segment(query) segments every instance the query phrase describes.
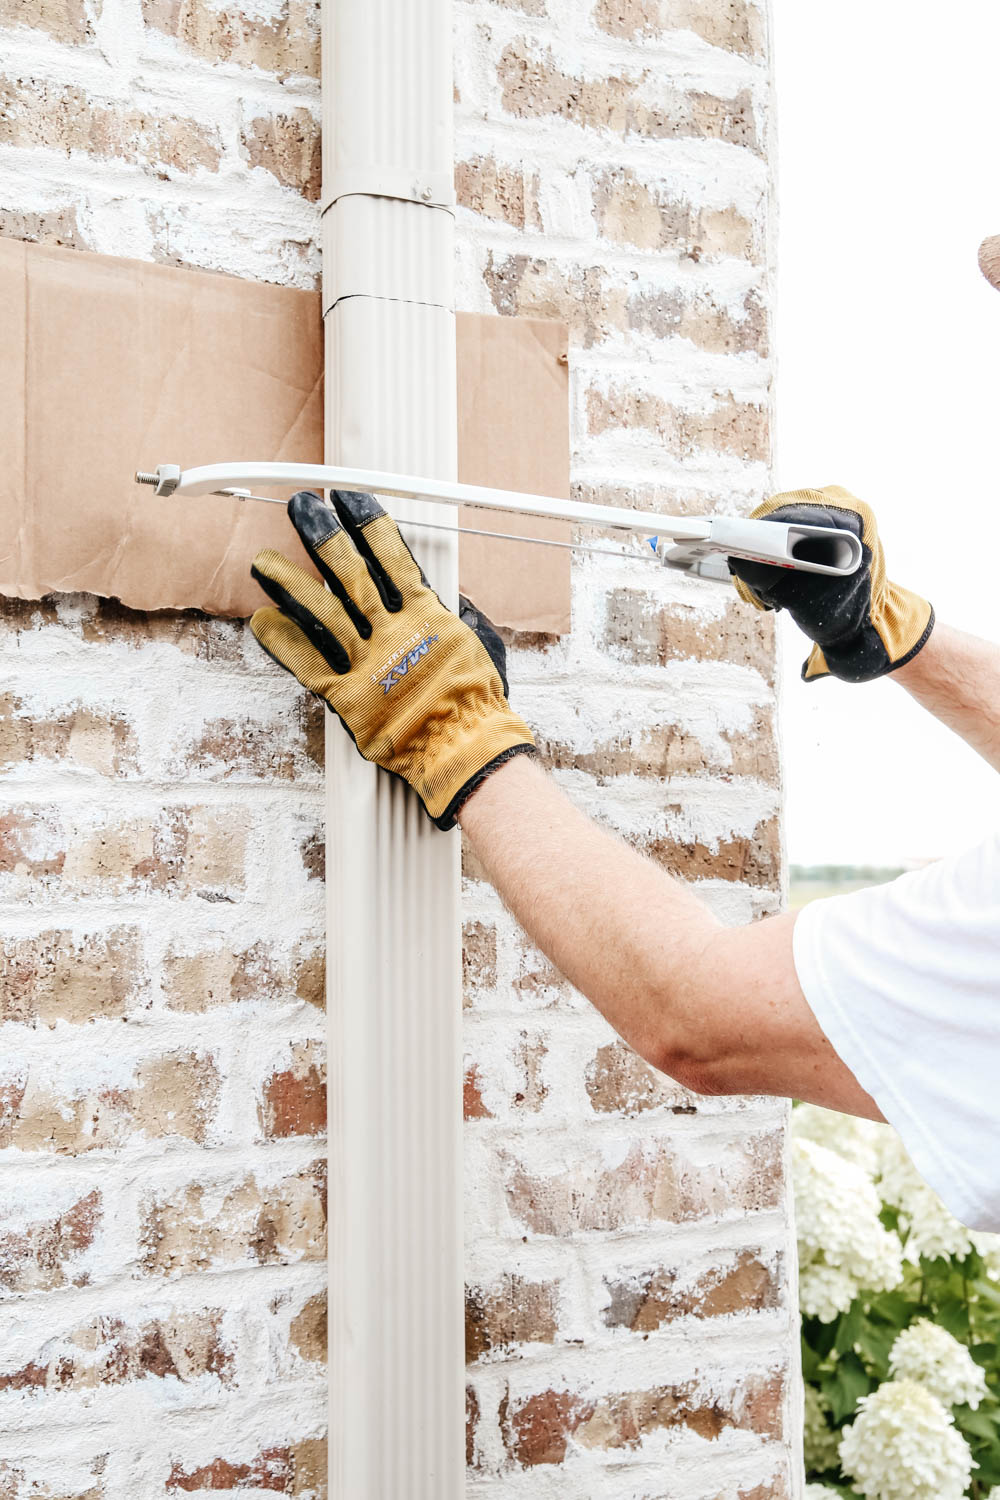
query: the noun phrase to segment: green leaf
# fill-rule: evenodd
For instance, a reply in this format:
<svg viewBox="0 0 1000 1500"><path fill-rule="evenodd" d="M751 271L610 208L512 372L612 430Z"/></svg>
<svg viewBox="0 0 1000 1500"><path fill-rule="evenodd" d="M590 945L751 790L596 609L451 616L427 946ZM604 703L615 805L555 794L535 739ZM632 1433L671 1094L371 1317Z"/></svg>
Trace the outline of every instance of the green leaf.
<svg viewBox="0 0 1000 1500"><path fill-rule="evenodd" d="M970 1346L970 1352L974 1361L987 1371L995 1368L998 1361L998 1344L994 1342L980 1342Z"/></svg>
<svg viewBox="0 0 1000 1500"><path fill-rule="evenodd" d="M838 1320L828 1323L822 1323L819 1319L812 1317L803 1321L803 1333L809 1344L821 1359L825 1359L832 1353L836 1337Z"/></svg>
<svg viewBox="0 0 1000 1500"><path fill-rule="evenodd" d="M840 1423L855 1412L859 1400L870 1392L874 1384L869 1378L856 1354L848 1352L839 1359L829 1383L824 1382L824 1392L830 1401L834 1423Z"/></svg>
<svg viewBox="0 0 1000 1500"><path fill-rule="evenodd" d="M839 1317L834 1346L834 1351L838 1354L844 1354L852 1350L861 1332L864 1322L864 1314L863 1305L860 1299L855 1299L847 1313Z"/></svg>
<svg viewBox="0 0 1000 1500"><path fill-rule="evenodd" d="M968 1338L970 1330L969 1311L968 1304L960 1298L950 1297L939 1304L935 1321L958 1340L963 1341Z"/></svg>
<svg viewBox="0 0 1000 1500"><path fill-rule="evenodd" d="M818 1384L822 1365L822 1361L819 1356L809 1345L803 1335L801 1352L803 1377L806 1382L814 1385Z"/></svg>
<svg viewBox="0 0 1000 1500"><path fill-rule="evenodd" d="M955 1408L955 1420L960 1429L967 1435L973 1435L991 1444L995 1442L1000 1434L997 1411L975 1410L965 1406Z"/></svg>
<svg viewBox="0 0 1000 1500"><path fill-rule="evenodd" d="M898 1334L897 1328L880 1326L866 1319L856 1341L856 1347L861 1356L869 1367L869 1373L881 1380L887 1378L889 1371L889 1354Z"/></svg>
<svg viewBox="0 0 1000 1500"><path fill-rule="evenodd" d="M873 1320L887 1323L900 1332L908 1324L914 1310L914 1304L901 1289L881 1294L872 1300L869 1307L869 1315Z"/></svg>

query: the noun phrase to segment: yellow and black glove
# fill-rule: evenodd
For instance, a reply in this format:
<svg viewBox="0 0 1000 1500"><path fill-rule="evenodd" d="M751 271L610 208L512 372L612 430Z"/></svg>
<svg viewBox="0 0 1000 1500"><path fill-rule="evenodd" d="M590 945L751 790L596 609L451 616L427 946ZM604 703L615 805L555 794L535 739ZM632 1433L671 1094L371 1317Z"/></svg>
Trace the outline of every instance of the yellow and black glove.
<svg viewBox="0 0 1000 1500"><path fill-rule="evenodd" d="M333 491L333 508L306 490L292 497L287 511L310 557L330 588L274 550L265 549L256 555L251 573L278 606L259 609L249 623L263 649L337 713L362 756L407 781L420 797L430 817L441 829L453 828L457 811L490 771L515 754L535 752L531 731L507 704L503 644L488 621L467 604L462 613L468 624L446 608L431 589L391 518L370 494Z"/></svg>
<svg viewBox="0 0 1000 1500"><path fill-rule="evenodd" d="M849 577L832 577L733 558L728 561L742 599L764 610L787 609L798 626L815 644L801 671L806 682L830 675L852 683L866 682L891 672L912 659L928 641L936 619L929 601L889 581L875 517L870 507L836 485L820 489L805 489L776 495L752 512L752 518L851 530L862 542L862 562L857 572Z"/></svg>

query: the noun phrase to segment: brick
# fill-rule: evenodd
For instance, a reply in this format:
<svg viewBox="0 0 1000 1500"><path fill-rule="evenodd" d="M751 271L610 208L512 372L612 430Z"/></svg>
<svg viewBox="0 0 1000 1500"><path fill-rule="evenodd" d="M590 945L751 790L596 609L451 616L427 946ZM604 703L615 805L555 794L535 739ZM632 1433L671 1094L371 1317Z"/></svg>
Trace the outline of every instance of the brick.
<svg viewBox="0 0 1000 1500"><path fill-rule="evenodd" d="M187 656L205 663L241 665L250 649L259 652L244 621L219 619L194 610L146 612L131 609L116 600L87 598L89 608L77 625L59 625L68 633L77 635L89 644L108 644L140 650L151 644L161 644L173 646ZM53 615L50 623L58 623Z"/></svg>
<svg viewBox="0 0 1000 1500"><path fill-rule="evenodd" d="M610 1393L603 1396L586 1398L569 1391L551 1389L507 1403L503 1426L504 1446L511 1460L523 1468L564 1463L571 1446L614 1452L640 1449L644 1440L657 1432L683 1428L710 1442L729 1429L749 1431L764 1437L777 1438L781 1433L781 1409L785 1389L781 1376L755 1376L724 1398L707 1396L694 1382L679 1386Z"/></svg>
<svg viewBox="0 0 1000 1500"><path fill-rule="evenodd" d="M326 1192L325 1163L319 1161L269 1186L262 1186L252 1173L230 1182L192 1182L182 1189L149 1197L141 1204L139 1240L140 1262L144 1274L166 1276L248 1264L287 1265L325 1258Z"/></svg>
<svg viewBox="0 0 1000 1500"><path fill-rule="evenodd" d="M690 296L682 290L675 289L642 293L628 298L627 319L629 329L656 339L676 337L688 340L698 348L717 354L753 354L766 359L770 352L768 311L759 292L751 291L743 297L739 313L735 314L728 306L720 306L705 292Z"/></svg>
<svg viewBox="0 0 1000 1500"><path fill-rule="evenodd" d="M584 482L576 481L571 486L572 499L585 503L651 510L682 516L707 516L733 513L733 495L714 495L702 491L681 489L674 486L645 483ZM748 499L742 507L749 510L756 501Z"/></svg>
<svg viewBox="0 0 1000 1500"><path fill-rule="evenodd" d="M659 1267L631 1278L604 1277L609 1303L602 1315L605 1326L643 1333L652 1332L682 1317L710 1318L775 1310L781 1305L783 1262L764 1259L760 1251L747 1250L741 1252L727 1264L714 1267L701 1275L690 1285L682 1284L678 1273L673 1267Z"/></svg>
<svg viewBox="0 0 1000 1500"><path fill-rule="evenodd" d="M289 954L260 941L248 949L236 952L220 949L190 954L169 953L164 962L164 985L166 1004L170 1009L190 1013L201 1013L218 1006L242 1002L282 1004L297 998L323 1010L325 999L325 954L322 944L299 943Z"/></svg>
<svg viewBox="0 0 1000 1500"><path fill-rule="evenodd" d="M0 1019L32 1025L53 1025L58 1021L82 1024L98 1018L122 1017L139 1003L146 991L147 979L141 955L141 937L136 929L122 927L82 937L70 931L49 930L27 939L0 938Z"/></svg>
<svg viewBox="0 0 1000 1500"><path fill-rule="evenodd" d="M556 1005L565 1002L573 991L568 981L560 972L518 929L511 940L516 944L514 969L511 987L519 1001L530 1001L540 1006Z"/></svg>
<svg viewBox="0 0 1000 1500"><path fill-rule="evenodd" d="M677 1115L692 1115L698 1112L697 1098L668 1077L652 1068L622 1040L616 1040L598 1049L585 1071L585 1085L592 1109L599 1114L613 1114L629 1118L654 1110L666 1110Z"/></svg>
<svg viewBox="0 0 1000 1500"><path fill-rule="evenodd" d="M112 1150L140 1138L166 1140L175 1136L203 1145L213 1123L221 1083L214 1060L208 1055L177 1051L138 1064L130 1087L104 1085L96 1076L92 1087L75 1086L61 1090L39 1067L8 1072L0 1080L0 1149L12 1146L22 1151L41 1151L72 1156L99 1149Z"/></svg>
<svg viewBox="0 0 1000 1500"><path fill-rule="evenodd" d="M455 164L455 185L457 201L462 206L486 218L503 222L518 229L542 229L538 200L540 182L538 173L500 162L491 156L477 155Z"/></svg>
<svg viewBox="0 0 1000 1500"><path fill-rule="evenodd" d="M70 1490L64 1486L68 1481L58 1483L58 1489L52 1489L45 1480L37 1480L19 1464L0 1459L0 1500L104 1500L106 1492L103 1481L98 1477L96 1482L82 1490L75 1483ZM108 1455L102 1455L90 1466L93 1474L98 1475L103 1472Z"/></svg>
<svg viewBox="0 0 1000 1500"><path fill-rule="evenodd" d="M720 395L716 405L707 412L691 412L677 407L650 393L611 384L607 391L592 387L586 394L587 432L596 437L608 432L625 430L645 434L676 457L687 458L701 451L712 451L747 461L768 462L770 455L770 422L767 407L757 404L737 401L732 395Z"/></svg>
<svg viewBox="0 0 1000 1500"><path fill-rule="evenodd" d="M690 30L710 45L746 56L759 57L764 53L766 34L764 14L751 0L598 0L592 13L596 25L609 36L633 42L662 38L676 30Z"/></svg>
<svg viewBox="0 0 1000 1500"><path fill-rule="evenodd" d="M543 1077L542 1068L548 1049L544 1041L523 1031L512 1053L512 1060L518 1072L520 1085L513 1095L512 1107L531 1113L537 1113L543 1106L548 1094L548 1089Z"/></svg>
<svg viewBox="0 0 1000 1500"><path fill-rule="evenodd" d="M492 250L487 256L483 277L497 311L504 315L519 315L568 322L573 340L588 349L623 331L627 321L625 288L614 285L600 267L568 267L520 254L495 259Z"/></svg>
<svg viewBox="0 0 1000 1500"><path fill-rule="evenodd" d="M228 717L210 720L188 741L175 748L168 764L170 774L182 778L189 775L216 780L318 781L317 773L324 765L325 706L311 695L303 693L295 702L292 713L282 715L278 721L262 723L259 716L251 713L236 718Z"/></svg>
<svg viewBox="0 0 1000 1500"><path fill-rule="evenodd" d="M782 1474L776 1474L765 1483L750 1489L740 1489L735 1500L789 1500L790 1492L788 1488L787 1477ZM725 1500L725 1496L719 1496L716 1500Z"/></svg>
<svg viewBox="0 0 1000 1500"><path fill-rule="evenodd" d="M46 762L65 763L74 768L87 769L109 778L119 778L137 771L137 747L132 727L122 714L97 710L76 704L46 715L27 709L22 699L14 694L0 694L0 772L23 763Z"/></svg>
<svg viewBox="0 0 1000 1500"><path fill-rule="evenodd" d="M301 1310L291 1321L289 1332L290 1343L305 1361L320 1364L328 1362L328 1304L327 1293L323 1291L308 1299Z"/></svg>
<svg viewBox="0 0 1000 1500"><path fill-rule="evenodd" d="M756 262L763 254L762 228L735 208L700 208L670 195L667 185L646 185L627 167L609 167L596 175L593 186L594 217L601 236L618 244L651 250L670 250L696 263L730 257Z"/></svg>
<svg viewBox="0 0 1000 1500"><path fill-rule="evenodd" d="M14 807L0 813L0 875L10 874L31 879L43 879L61 875L65 864L66 852L61 820L57 811L29 807L23 808Z"/></svg>
<svg viewBox="0 0 1000 1500"><path fill-rule="evenodd" d="M93 20L102 10L101 0L95 0L89 5L86 0L0 0L0 23L4 26L21 26L44 31L57 41L73 45L82 45L92 41L94 36Z"/></svg>
<svg viewBox="0 0 1000 1500"><path fill-rule="evenodd" d="M221 61L276 74L283 79L295 73L318 79L320 57L319 0L283 0L267 19L236 5L216 7L203 0L142 0L142 13L146 26L175 38L186 48L214 65Z"/></svg>
<svg viewBox="0 0 1000 1500"><path fill-rule="evenodd" d="M652 715L648 726L601 740L586 752L576 750L571 743L536 732L536 741L545 764L551 769L571 769L591 774L599 785L608 785L615 777L626 776L660 780L717 775L724 781L747 777L778 787L780 776L778 749L773 713L758 709L753 716L753 727L746 732L724 730L708 743L670 723L658 723Z"/></svg>
<svg viewBox="0 0 1000 1500"><path fill-rule="evenodd" d="M498 313L560 320L567 323L574 341L586 348L635 333L657 340L673 337L683 338L711 353L767 353L768 327L764 306L757 293L747 293L740 317L713 302L707 293L691 293L680 288L630 295L626 284L614 280L602 267L569 265L520 254L497 258L490 250L482 274Z"/></svg>
<svg viewBox="0 0 1000 1500"><path fill-rule="evenodd" d="M264 1448L252 1460L240 1460L218 1457L206 1464L190 1466L180 1459L175 1459L165 1483L165 1490L181 1493L236 1492L247 1490L271 1492L292 1496L314 1496L319 1500L326 1495L326 1445L323 1439L307 1439L297 1443Z"/></svg>
<svg viewBox="0 0 1000 1500"><path fill-rule="evenodd" d="M751 835L721 837L713 846L697 840L680 840L665 836L648 840L642 846L645 852L670 874L686 880L727 880L753 886L776 889L780 887L782 863L782 844L779 818L775 817L762 818ZM679 812L680 808L670 808L667 812Z"/></svg>
<svg viewBox="0 0 1000 1500"><path fill-rule="evenodd" d="M145 993L147 980L141 957L141 941L137 929L117 928L108 932L81 937L70 931L51 930L26 939L0 938L0 1019L32 1025L54 1025L58 1020L80 1024L99 1018L122 1017L137 1004Z"/></svg>
<svg viewBox="0 0 1000 1500"><path fill-rule="evenodd" d="M752 97L745 89L729 100L701 91L683 92L663 85L661 78L650 70L592 78L568 73L558 66L551 51L519 39L505 47L496 70L502 93L502 107L507 113L523 120L557 116L584 128L602 130L624 137L639 135L649 139L688 138L713 139L758 150L758 141ZM656 103L647 103L643 96L644 86L652 81L657 84Z"/></svg>
<svg viewBox="0 0 1000 1500"><path fill-rule="evenodd" d="M477 1393L471 1385L466 1387L466 1469L477 1469L476 1432L480 1416L480 1407Z"/></svg>
<svg viewBox="0 0 1000 1500"><path fill-rule="evenodd" d="M321 147L319 122L308 109L298 108L286 113L252 119L241 131L241 145L246 159L252 168L261 167L272 175L283 186L291 188L313 202L319 201L321 185Z"/></svg>
<svg viewBox="0 0 1000 1500"><path fill-rule="evenodd" d="M515 1158L506 1154L503 1164L505 1200L513 1222L534 1234L550 1236L611 1231L657 1223L682 1223L726 1215L747 1214L778 1206L782 1196L781 1134L775 1133L725 1145L711 1167L701 1165L672 1150L664 1141L645 1141L631 1145L618 1166L607 1167L591 1156L555 1173L533 1172Z"/></svg>
<svg viewBox="0 0 1000 1500"><path fill-rule="evenodd" d="M548 15L546 0L490 0L491 3L505 9L516 11L528 16L543 17Z"/></svg>
<svg viewBox="0 0 1000 1500"><path fill-rule="evenodd" d="M664 604L655 592L634 588L615 588L606 594L604 631L601 644L619 660L637 666L664 666L673 661L686 660L733 662L757 672L769 683L773 682L775 666L775 636L774 617L746 605L734 596L721 616L706 616L695 606L680 603Z"/></svg>
<svg viewBox="0 0 1000 1500"><path fill-rule="evenodd" d="M118 1317L100 1316L55 1338L47 1337L38 1358L15 1370L0 1375L0 1391L90 1391L103 1386L119 1386L151 1378L174 1378L183 1384L202 1381L207 1376L225 1385L232 1382L232 1355L222 1339L223 1311L213 1310L156 1318L131 1326Z"/></svg>
<svg viewBox="0 0 1000 1500"><path fill-rule="evenodd" d="M495 927L478 921L464 923L463 932L463 984L466 992L495 988L497 981L497 935Z"/></svg>
<svg viewBox="0 0 1000 1500"><path fill-rule="evenodd" d="M261 1129L267 1138L284 1138L302 1135L320 1135L326 1131L326 1086L322 1044L318 1042L305 1042L292 1045L292 1063L288 1069L273 1072L266 1081L258 1113Z"/></svg>
<svg viewBox="0 0 1000 1500"><path fill-rule="evenodd" d="M100 160L116 159L136 164L148 170L189 173L201 168L216 172L222 159L222 143L217 131L194 120L170 115L156 116L140 109L125 107L118 101L93 99L77 86L51 84L37 80L2 77L0 81L0 144L24 148L41 146L73 152L84 152Z"/></svg>
<svg viewBox="0 0 1000 1500"><path fill-rule="evenodd" d="M51 244L73 248L93 249L93 247L81 229L75 205L56 210L34 212L0 205L0 234L7 238L45 244Z"/></svg>
<svg viewBox="0 0 1000 1500"><path fill-rule="evenodd" d="M324 881L325 877L326 843L325 834L323 827L314 827L304 833L300 841L300 853L303 866L309 878Z"/></svg>
<svg viewBox="0 0 1000 1500"><path fill-rule="evenodd" d="M155 817L115 819L107 808L107 822L81 830L67 826L68 815L58 806L34 805L11 808L0 815L0 876L9 875L57 888L64 894L98 892L133 894L159 891L172 895L197 894L210 901L234 899L245 888L245 851L250 828L250 813L241 807L222 810L185 806L166 807Z"/></svg>
<svg viewBox="0 0 1000 1500"><path fill-rule="evenodd" d="M493 1355L507 1355L515 1345L535 1343L552 1344L556 1341L558 1326L558 1285L551 1282L534 1282L518 1275L507 1275L491 1287L471 1286L465 1289L465 1342L467 1363L475 1363Z"/></svg>
<svg viewBox="0 0 1000 1500"><path fill-rule="evenodd" d="M11 1294L53 1290L68 1285L81 1286L87 1284L90 1275L73 1264L79 1256L92 1246L103 1215L102 1195L95 1189L83 1195L63 1211L51 1218L37 1220L20 1231L0 1231L0 1287Z"/></svg>
<svg viewBox="0 0 1000 1500"><path fill-rule="evenodd" d="M543 1066L549 1048L541 1038L522 1031L516 1042L512 1042L501 1078L495 1067L488 1077L490 1099L496 1102L498 1107L511 1114L539 1113L548 1095L548 1087L544 1079ZM484 1084L481 1065L474 1060L467 1062L464 1078L464 1113L467 1120L496 1118L495 1109L483 1097Z"/></svg>
<svg viewBox="0 0 1000 1500"><path fill-rule="evenodd" d="M489 1118L493 1118L492 1113L482 1098L482 1082L477 1065L466 1066L463 1079L463 1115L466 1120Z"/></svg>

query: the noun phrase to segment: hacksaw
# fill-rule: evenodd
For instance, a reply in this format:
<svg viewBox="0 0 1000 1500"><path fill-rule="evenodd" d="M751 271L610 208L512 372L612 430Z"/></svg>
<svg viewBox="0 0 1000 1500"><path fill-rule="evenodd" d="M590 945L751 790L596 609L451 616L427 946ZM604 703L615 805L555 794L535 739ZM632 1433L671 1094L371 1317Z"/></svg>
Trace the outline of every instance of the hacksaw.
<svg viewBox="0 0 1000 1500"><path fill-rule="evenodd" d="M367 491L382 496L562 521L629 537L643 537L652 548L637 555L702 578L729 580L727 558L734 557L829 576L847 576L856 572L862 561L861 540L847 530L727 516L681 517L470 485L438 479L339 466L274 462L229 462L183 469L173 464L159 464L154 472L137 471L136 483L153 486L158 497L193 497L209 495L284 504L278 497L254 493L256 487ZM582 551L612 551L577 542L564 542L407 518L400 523L495 537L499 539L570 547Z"/></svg>

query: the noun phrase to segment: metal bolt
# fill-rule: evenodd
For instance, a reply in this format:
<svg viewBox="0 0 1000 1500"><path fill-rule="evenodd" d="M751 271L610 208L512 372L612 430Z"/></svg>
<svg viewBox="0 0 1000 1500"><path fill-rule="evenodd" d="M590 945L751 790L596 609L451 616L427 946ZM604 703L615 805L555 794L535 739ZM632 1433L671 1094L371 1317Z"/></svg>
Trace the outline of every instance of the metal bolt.
<svg viewBox="0 0 1000 1500"><path fill-rule="evenodd" d="M142 471L136 471L135 476L135 481L137 484L155 486L159 483L159 476L155 473L150 473Z"/></svg>

